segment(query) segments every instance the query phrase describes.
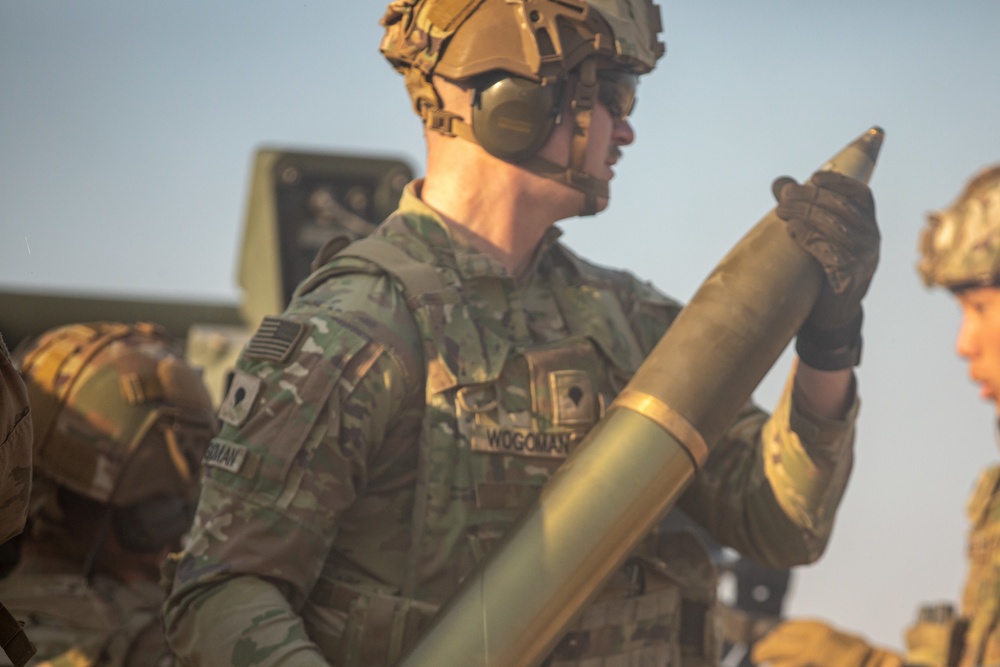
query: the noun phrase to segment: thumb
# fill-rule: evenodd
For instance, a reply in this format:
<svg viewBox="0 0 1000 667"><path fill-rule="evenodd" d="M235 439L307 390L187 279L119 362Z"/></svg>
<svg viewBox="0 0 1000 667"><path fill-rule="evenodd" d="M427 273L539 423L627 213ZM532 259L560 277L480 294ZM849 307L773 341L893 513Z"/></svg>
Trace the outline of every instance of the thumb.
<svg viewBox="0 0 1000 667"><path fill-rule="evenodd" d="M780 176L773 181L771 187L772 193L776 200L780 201L782 189L787 185L792 184L797 184L797 181L793 178L789 176Z"/></svg>

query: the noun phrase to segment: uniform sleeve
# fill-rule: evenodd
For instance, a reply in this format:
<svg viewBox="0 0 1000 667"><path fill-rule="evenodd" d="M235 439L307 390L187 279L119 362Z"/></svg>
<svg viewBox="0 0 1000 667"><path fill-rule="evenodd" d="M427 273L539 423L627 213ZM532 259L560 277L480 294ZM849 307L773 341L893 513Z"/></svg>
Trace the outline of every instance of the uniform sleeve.
<svg viewBox="0 0 1000 667"><path fill-rule="evenodd" d="M714 446L707 461L679 502L680 506L706 528L716 540L765 565L781 568L814 562L823 552L831 533L837 508L846 488L853 462L854 423L860 405L856 396L844 420L829 420L806 414L795 397L793 368L775 411L770 416L751 403L747 404L719 443Z"/></svg>
<svg viewBox="0 0 1000 667"><path fill-rule="evenodd" d="M10 359L2 338L0 336L0 481L0 544L21 533L25 523L31 482L32 428L26 387Z"/></svg>
<svg viewBox="0 0 1000 667"><path fill-rule="evenodd" d="M713 538L764 564L777 568L813 562L820 556L829 539L836 510L845 491L853 461L854 426L859 406L856 395L844 420L829 420L804 412L794 393L794 367L772 416L750 401L743 407L677 504L709 531ZM680 312L681 304L661 294L651 285L636 280L624 273L624 301L631 304L631 327L648 355Z"/></svg>
<svg viewBox="0 0 1000 667"><path fill-rule="evenodd" d="M369 481L373 456L396 417L419 391L419 379L405 360L407 348L419 350L419 337L408 311L386 279L370 276L353 276L332 281L294 303L281 318L267 318L241 354L230 389L219 411L225 426L206 453L200 502L183 550L166 568L174 583L163 608L167 641L182 662L197 665L289 665L327 664L307 634L299 613L323 567L337 533L339 516Z"/></svg>

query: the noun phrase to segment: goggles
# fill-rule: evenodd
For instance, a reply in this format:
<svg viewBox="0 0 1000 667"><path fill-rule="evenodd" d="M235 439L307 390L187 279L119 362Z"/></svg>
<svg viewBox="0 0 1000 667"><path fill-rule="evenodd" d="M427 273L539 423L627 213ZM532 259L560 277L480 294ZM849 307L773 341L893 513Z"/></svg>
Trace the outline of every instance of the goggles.
<svg viewBox="0 0 1000 667"><path fill-rule="evenodd" d="M634 111L637 100L636 93L638 82L638 75L621 69L601 69L597 71L598 87L598 100L609 112L612 117L617 120L625 120Z"/></svg>

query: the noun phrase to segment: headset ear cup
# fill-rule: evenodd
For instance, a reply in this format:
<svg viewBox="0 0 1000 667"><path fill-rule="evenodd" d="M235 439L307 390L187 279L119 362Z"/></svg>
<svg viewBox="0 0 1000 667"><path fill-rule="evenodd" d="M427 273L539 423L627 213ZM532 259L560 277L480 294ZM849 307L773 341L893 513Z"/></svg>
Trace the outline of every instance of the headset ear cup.
<svg viewBox="0 0 1000 667"><path fill-rule="evenodd" d="M554 85L544 85L517 77L504 77L483 88L477 89L472 110L472 129L478 143L492 155L509 162L522 162L534 156L552 133L558 113L558 87Z"/></svg>

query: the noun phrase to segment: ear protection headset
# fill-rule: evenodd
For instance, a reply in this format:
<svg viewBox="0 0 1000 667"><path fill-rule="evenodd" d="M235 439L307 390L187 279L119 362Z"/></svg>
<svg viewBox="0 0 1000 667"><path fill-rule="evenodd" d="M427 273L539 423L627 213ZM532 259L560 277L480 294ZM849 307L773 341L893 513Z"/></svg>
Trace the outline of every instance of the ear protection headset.
<svg viewBox="0 0 1000 667"><path fill-rule="evenodd" d="M471 121L472 130L476 141L489 153L503 160L516 163L523 162L533 157L550 136L558 120L562 105L563 81L546 85L515 76L501 75L489 79L475 88Z"/></svg>

